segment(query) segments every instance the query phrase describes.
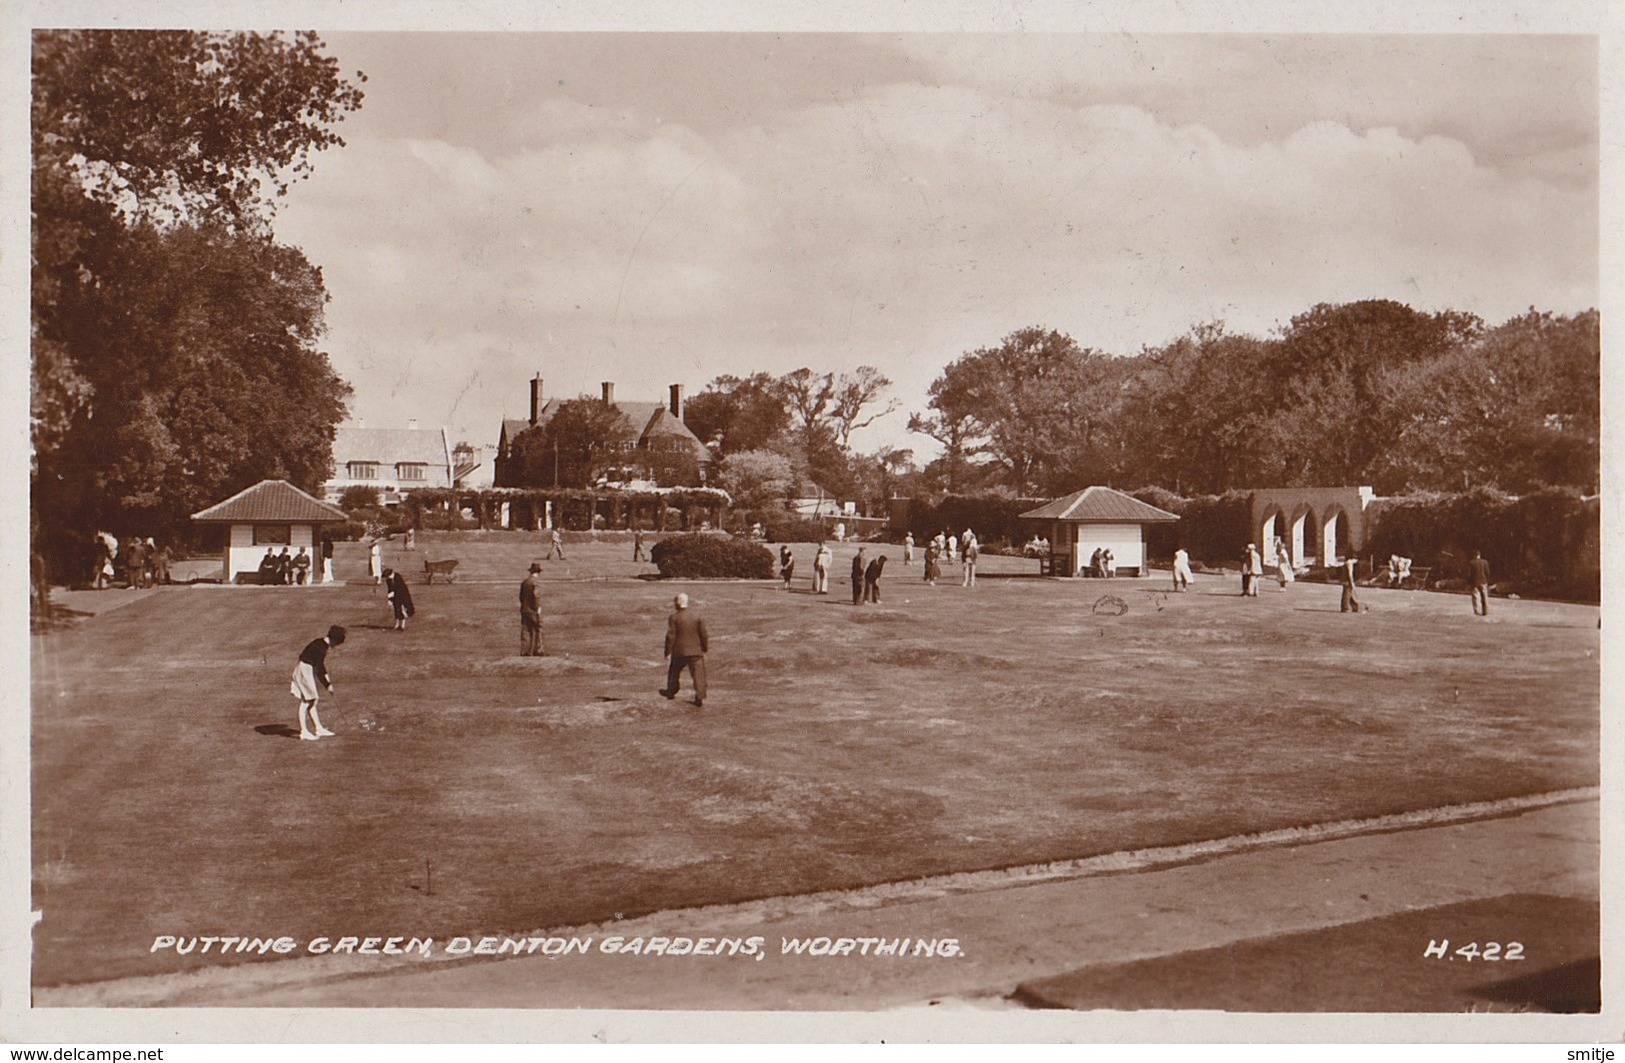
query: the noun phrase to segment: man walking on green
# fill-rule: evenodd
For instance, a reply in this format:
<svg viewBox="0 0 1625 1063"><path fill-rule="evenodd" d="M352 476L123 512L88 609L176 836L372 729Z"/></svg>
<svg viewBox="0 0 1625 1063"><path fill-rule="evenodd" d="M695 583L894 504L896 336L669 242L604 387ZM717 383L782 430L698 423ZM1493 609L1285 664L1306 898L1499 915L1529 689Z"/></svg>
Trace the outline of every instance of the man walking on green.
<svg viewBox="0 0 1625 1063"><path fill-rule="evenodd" d="M703 618L689 608L689 599L687 593L680 593L674 597L674 612L669 616L663 655L669 658L667 685L660 693L669 700L675 698L679 690L681 673L685 667L689 670L695 694L695 707L703 707L707 692L705 655L708 651L708 632Z"/></svg>

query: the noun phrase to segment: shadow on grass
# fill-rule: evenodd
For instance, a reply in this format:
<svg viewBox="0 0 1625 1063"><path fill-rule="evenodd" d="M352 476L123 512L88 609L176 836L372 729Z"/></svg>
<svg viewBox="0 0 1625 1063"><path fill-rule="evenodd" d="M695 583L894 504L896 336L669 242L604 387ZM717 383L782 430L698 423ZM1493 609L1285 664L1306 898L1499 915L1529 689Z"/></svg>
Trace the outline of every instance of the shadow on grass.
<svg viewBox="0 0 1625 1063"><path fill-rule="evenodd" d="M298 731L292 726L285 724L261 724L254 728L257 733L266 736L298 739Z"/></svg>
<svg viewBox="0 0 1625 1063"><path fill-rule="evenodd" d="M30 613L30 632L39 633L72 629L84 620L96 614L86 611L76 610L60 605L53 605L43 612L35 610Z"/></svg>

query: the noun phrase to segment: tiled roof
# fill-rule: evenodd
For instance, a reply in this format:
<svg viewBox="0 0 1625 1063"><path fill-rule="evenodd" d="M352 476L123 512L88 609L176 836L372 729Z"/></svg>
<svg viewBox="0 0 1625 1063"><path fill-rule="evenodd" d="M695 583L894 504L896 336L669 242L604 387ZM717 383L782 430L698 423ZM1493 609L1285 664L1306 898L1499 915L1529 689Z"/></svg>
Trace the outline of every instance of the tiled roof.
<svg viewBox="0 0 1625 1063"><path fill-rule="evenodd" d="M510 444L521 433L531 427L530 420L522 418L506 418L502 420L501 444Z"/></svg>
<svg viewBox="0 0 1625 1063"><path fill-rule="evenodd" d="M672 414L667 406L658 406L647 422L640 437L640 442L654 438L676 438L686 440L694 444L697 456L701 462L708 462L712 459L709 450L681 420Z"/></svg>
<svg viewBox="0 0 1625 1063"><path fill-rule="evenodd" d="M283 480L265 480L216 505L192 515L194 521L224 523L323 523L348 521L348 516L343 511L316 498Z"/></svg>
<svg viewBox="0 0 1625 1063"><path fill-rule="evenodd" d="M652 437L676 437L691 440L701 461L711 461L711 453L681 420L672 415L665 403L642 401L616 401L614 406L627 418L641 443ZM532 426L528 419L505 418L502 423L502 444L509 447L518 435ZM559 403L549 398L538 413L537 425L546 424L557 411Z"/></svg>
<svg viewBox="0 0 1625 1063"><path fill-rule="evenodd" d="M1145 523L1178 521L1178 516L1150 505L1112 488L1096 485L1055 500L1021 515L1023 519L1102 523Z"/></svg>
<svg viewBox="0 0 1625 1063"><path fill-rule="evenodd" d="M334 460L340 468L350 461L369 461L391 465L399 463L426 463L444 469L447 463L445 438L441 429L374 429L342 426L336 429L333 450Z"/></svg>

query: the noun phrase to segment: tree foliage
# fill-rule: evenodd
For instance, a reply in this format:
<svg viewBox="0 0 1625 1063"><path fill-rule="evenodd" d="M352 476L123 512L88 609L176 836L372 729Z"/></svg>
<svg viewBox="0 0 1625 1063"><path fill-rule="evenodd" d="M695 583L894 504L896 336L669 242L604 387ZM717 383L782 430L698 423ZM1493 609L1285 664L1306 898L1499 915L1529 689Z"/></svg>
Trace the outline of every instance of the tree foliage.
<svg viewBox="0 0 1625 1063"><path fill-rule="evenodd" d="M610 467L629 461L637 436L636 429L618 408L586 395L561 403L550 419L521 433L511 442L516 484L573 488L585 488L596 482Z"/></svg>
<svg viewBox="0 0 1625 1063"><path fill-rule="evenodd" d="M312 153L345 143L330 127L361 105L362 91L342 76L314 33L273 34L171 31L64 30L39 32L34 38L32 110L36 179L73 182L93 199L153 220L208 219L261 229L292 181L309 175Z"/></svg>
<svg viewBox="0 0 1625 1063"><path fill-rule="evenodd" d="M788 461L791 485L810 480L840 498L855 499L881 482L870 459L853 451L851 443L853 434L896 409L898 404L884 396L893 383L873 366L861 366L849 373L820 372L804 367L778 377L762 372L743 377L720 376L686 404L684 421L725 462L735 455L773 453Z"/></svg>
<svg viewBox="0 0 1625 1063"><path fill-rule="evenodd" d="M1205 324L1167 344L1114 360L1090 351L1063 334L1039 328L1017 330L996 347L973 350L946 366L930 387L928 409L912 415L909 427L941 441L945 452L926 472L943 491L1001 486L1013 492L1058 495L1095 482L1127 488L1156 483L1180 492L1216 495L1244 487L1369 484L1382 494L1490 487L1521 493L1549 483L1596 491L1600 456L1600 334L1595 310L1568 317L1533 311L1491 329L1468 313L1422 313L1394 302L1373 300L1341 305L1321 304L1293 318L1278 336L1266 339L1227 333L1220 322Z"/></svg>
<svg viewBox="0 0 1625 1063"><path fill-rule="evenodd" d="M718 458L729 454L768 448L789 426L789 416L776 378L762 371L746 377L725 375L715 378L704 391L690 398L684 406L684 421L691 431L710 447Z"/></svg>
<svg viewBox="0 0 1625 1063"><path fill-rule="evenodd" d="M759 509L782 504L791 495L796 485L795 472L789 459L773 451L757 450L732 454L723 461L717 477L718 483L734 500L736 506L747 509Z"/></svg>
<svg viewBox="0 0 1625 1063"><path fill-rule="evenodd" d="M296 249L278 245L269 232L275 197L308 171L313 153L343 143L329 127L361 104L360 88L343 78L314 35L64 30L36 33L33 52L32 291L31 424L35 458L34 503L48 534L95 524L167 535L184 529L187 514L263 477L281 477L311 491L329 476L334 425L343 417L349 391L319 349L326 295L320 272Z"/></svg>

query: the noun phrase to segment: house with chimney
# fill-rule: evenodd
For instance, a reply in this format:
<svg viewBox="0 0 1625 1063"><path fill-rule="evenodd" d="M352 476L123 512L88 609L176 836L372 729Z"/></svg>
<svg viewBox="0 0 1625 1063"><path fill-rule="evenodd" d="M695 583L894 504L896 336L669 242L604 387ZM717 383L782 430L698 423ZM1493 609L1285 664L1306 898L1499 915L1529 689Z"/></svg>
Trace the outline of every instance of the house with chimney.
<svg viewBox="0 0 1625 1063"><path fill-rule="evenodd" d="M678 451L692 456L698 467L702 484L707 479L713 458L708 448L684 423L683 385L670 384L667 402L616 399L614 382L603 382L600 401L619 412L632 429L631 442L624 444L626 460L608 471L606 486L654 486L658 478L653 454ZM513 444L522 433L547 424L558 409L561 401L545 396L542 376L538 373L531 381L529 419L503 419L495 459L495 487L523 487Z"/></svg>
<svg viewBox="0 0 1625 1063"><path fill-rule="evenodd" d="M470 486L470 478L477 474L481 463L477 451L458 449L448 428L420 429L414 418L405 429L367 428L363 422L337 427L333 446L334 474L323 486L323 498L334 505L347 488L358 486L377 489L382 506L398 506L412 490Z"/></svg>

